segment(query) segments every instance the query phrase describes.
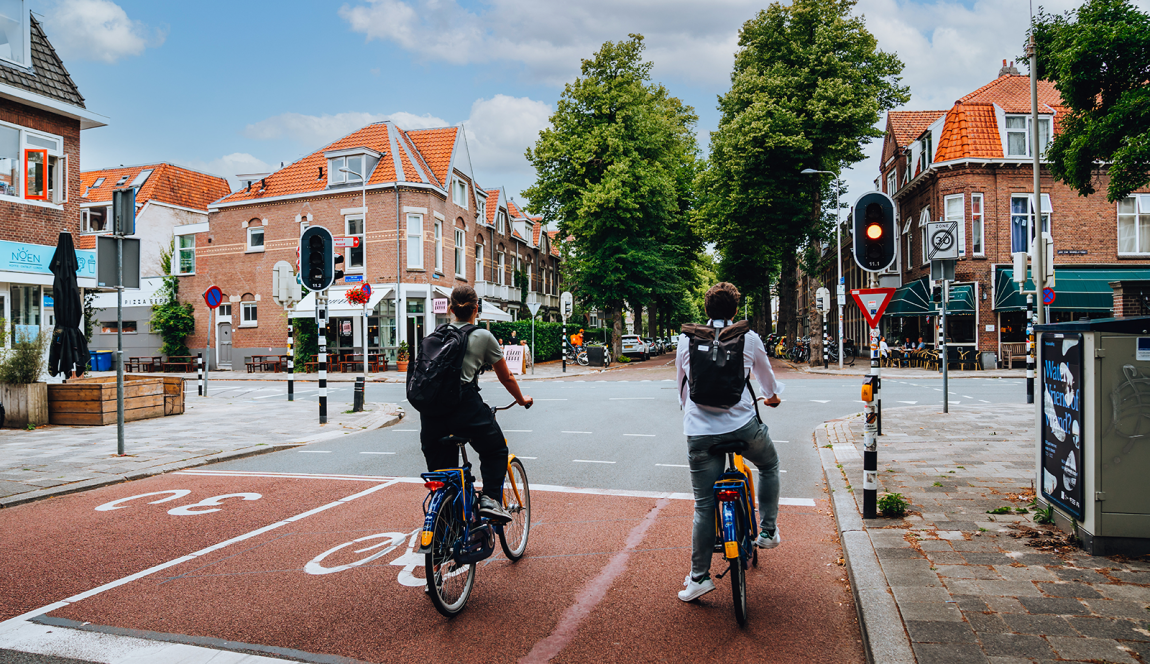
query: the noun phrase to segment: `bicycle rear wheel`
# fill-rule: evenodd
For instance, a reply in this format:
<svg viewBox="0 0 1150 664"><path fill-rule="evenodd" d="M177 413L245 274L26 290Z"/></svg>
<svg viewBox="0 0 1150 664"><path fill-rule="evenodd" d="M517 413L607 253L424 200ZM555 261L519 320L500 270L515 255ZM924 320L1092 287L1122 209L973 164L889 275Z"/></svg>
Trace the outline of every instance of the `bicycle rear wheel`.
<svg viewBox="0 0 1150 664"><path fill-rule="evenodd" d="M746 625L747 619L747 608L746 575L742 556L735 559L729 560L730 567L729 574L731 578L735 617L740 626Z"/></svg>
<svg viewBox="0 0 1150 664"><path fill-rule="evenodd" d="M503 505L512 517L511 521L503 525L499 532L500 543L505 555L514 562L523 556L527 544L531 521L531 506L528 481L523 464L519 459L514 459L510 462L503 490Z"/></svg>
<svg viewBox="0 0 1150 664"><path fill-rule="evenodd" d="M463 524L458 519L450 502L446 501L436 518L430 550L425 556L425 573L429 595L437 610L444 616L451 617L459 613L465 607L474 583L475 573L475 564L460 565L453 560L456 547L462 544Z"/></svg>

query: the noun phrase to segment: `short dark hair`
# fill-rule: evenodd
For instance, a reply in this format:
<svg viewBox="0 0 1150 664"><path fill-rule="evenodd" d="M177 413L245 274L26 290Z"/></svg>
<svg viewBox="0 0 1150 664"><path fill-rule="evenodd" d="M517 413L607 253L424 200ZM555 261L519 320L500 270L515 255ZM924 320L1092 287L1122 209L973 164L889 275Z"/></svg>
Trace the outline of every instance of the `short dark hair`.
<svg viewBox="0 0 1150 664"><path fill-rule="evenodd" d="M705 313L710 319L723 320L732 319L737 312L740 296L738 289L733 284L726 282L720 282L709 289L705 295L704 302Z"/></svg>
<svg viewBox="0 0 1150 664"><path fill-rule="evenodd" d="M461 320L469 319L478 307L478 298L476 292L473 287L465 284L459 284L453 289L450 299L450 309L457 318Z"/></svg>

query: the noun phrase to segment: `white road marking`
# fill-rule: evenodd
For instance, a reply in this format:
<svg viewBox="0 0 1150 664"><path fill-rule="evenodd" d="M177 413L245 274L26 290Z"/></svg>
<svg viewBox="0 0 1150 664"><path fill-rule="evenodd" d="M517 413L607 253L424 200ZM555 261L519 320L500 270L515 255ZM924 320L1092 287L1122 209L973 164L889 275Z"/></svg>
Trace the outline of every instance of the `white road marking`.
<svg viewBox="0 0 1150 664"><path fill-rule="evenodd" d="M534 460L538 459L538 457L532 456L526 456L516 455L516 458L526 459L530 460Z"/></svg>
<svg viewBox="0 0 1150 664"><path fill-rule="evenodd" d="M534 401L566 401L569 399L563 398L535 398Z"/></svg>
<svg viewBox="0 0 1150 664"><path fill-rule="evenodd" d="M626 433L622 435L624 436L633 437L655 437L655 435L653 434L640 434Z"/></svg>
<svg viewBox="0 0 1150 664"><path fill-rule="evenodd" d="M966 395L961 395L963 398L968 399L973 399L973 397Z"/></svg>
<svg viewBox="0 0 1150 664"><path fill-rule="evenodd" d="M900 403L908 404L913 405L917 404L917 401L897 401Z"/></svg>
<svg viewBox="0 0 1150 664"><path fill-rule="evenodd" d="M391 429L391 431L402 432L417 432L420 430L414 429Z"/></svg>
<svg viewBox="0 0 1150 664"><path fill-rule="evenodd" d="M819 403L824 404L829 403L829 400L812 400L814 399L810 400L810 401Z"/></svg>
<svg viewBox="0 0 1150 664"><path fill-rule="evenodd" d="M772 442L777 443L788 443L791 441L787 440L780 440L772 439Z"/></svg>
<svg viewBox="0 0 1150 664"><path fill-rule="evenodd" d="M359 454L376 455L395 455L395 452L378 452L364 451Z"/></svg>
<svg viewBox="0 0 1150 664"><path fill-rule="evenodd" d="M658 463L654 466L662 467L685 468L689 468L689 465L677 464L662 464Z"/></svg>
<svg viewBox="0 0 1150 664"><path fill-rule="evenodd" d="M503 429L504 432L513 433L530 433L533 431L531 430L515 430Z"/></svg>
<svg viewBox="0 0 1150 664"><path fill-rule="evenodd" d="M609 400L654 400L654 397L625 397L623 398L609 398Z"/></svg>
<svg viewBox="0 0 1150 664"><path fill-rule="evenodd" d="M985 400L979 399L980 402L985 403L992 403L990 402Z"/></svg>
<svg viewBox="0 0 1150 664"><path fill-rule="evenodd" d="M329 450L299 450L298 453L331 453L331 451Z"/></svg>
<svg viewBox="0 0 1150 664"><path fill-rule="evenodd" d="M561 431L561 433L570 434L592 434L592 432L588 431L569 431L563 430L565 431Z"/></svg>
<svg viewBox="0 0 1150 664"><path fill-rule="evenodd" d="M609 464L613 464L618 463L614 461L594 460L590 460L574 459L573 462L582 463L590 463Z"/></svg>

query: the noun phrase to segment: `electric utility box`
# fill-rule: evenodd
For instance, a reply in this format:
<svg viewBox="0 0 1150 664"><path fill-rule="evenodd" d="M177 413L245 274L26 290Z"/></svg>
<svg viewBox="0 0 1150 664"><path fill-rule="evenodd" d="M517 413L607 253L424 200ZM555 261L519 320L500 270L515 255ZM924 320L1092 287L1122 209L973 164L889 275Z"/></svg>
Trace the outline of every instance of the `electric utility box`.
<svg viewBox="0 0 1150 664"><path fill-rule="evenodd" d="M1081 547L1093 555L1138 555L1150 552L1150 352L1150 317L1098 319L1036 326L1038 356L1036 434L1037 493L1040 501L1055 508L1057 526L1070 532L1076 528Z"/></svg>

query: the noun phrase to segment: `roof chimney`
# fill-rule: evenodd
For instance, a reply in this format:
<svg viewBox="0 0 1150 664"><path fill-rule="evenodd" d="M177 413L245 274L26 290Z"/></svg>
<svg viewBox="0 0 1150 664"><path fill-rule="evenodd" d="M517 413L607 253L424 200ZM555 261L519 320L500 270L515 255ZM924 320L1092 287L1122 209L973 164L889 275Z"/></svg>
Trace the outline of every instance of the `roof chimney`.
<svg viewBox="0 0 1150 664"><path fill-rule="evenodd" d="M1006 76L1019 76L1020 74L1013 61L1008 64L1006 59L1003 59L1003 65L998 74L999 77Z"/></svg>

